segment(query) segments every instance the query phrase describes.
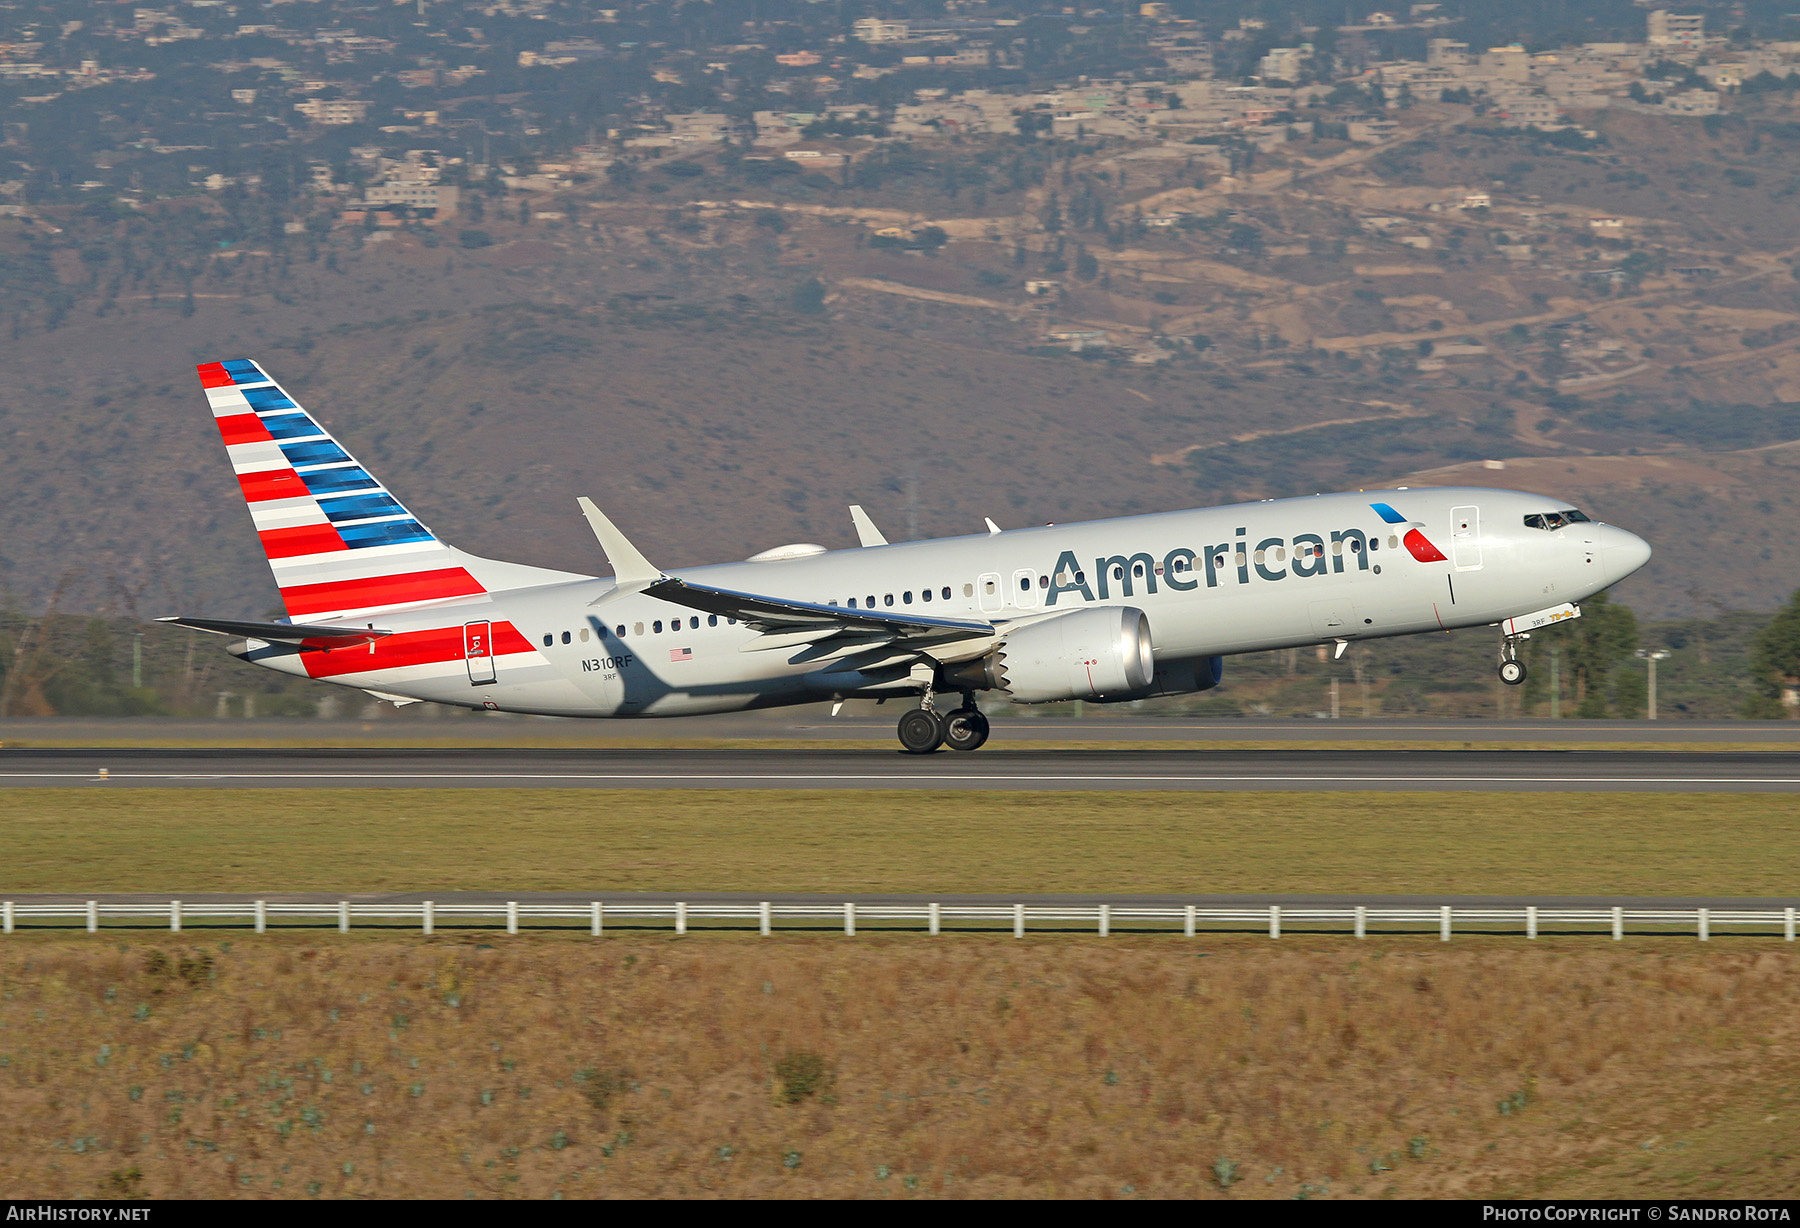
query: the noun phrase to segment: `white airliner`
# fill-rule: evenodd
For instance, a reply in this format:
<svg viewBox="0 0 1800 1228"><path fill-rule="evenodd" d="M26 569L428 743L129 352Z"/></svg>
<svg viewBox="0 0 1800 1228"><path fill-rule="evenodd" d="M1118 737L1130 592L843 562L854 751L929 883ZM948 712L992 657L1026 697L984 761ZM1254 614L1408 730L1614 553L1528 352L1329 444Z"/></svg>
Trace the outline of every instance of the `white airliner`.
<svg viewBox="0 0 1800 1228"><path fill-rule="evenodd" d="M989 733L975 696L988 691L1013 703L1114 702L1203 691L1219 684L1225 655L1303 645L1332 644L1490 624L1500 627L1500 677L1514 685L1525 679L1516 644L1534 629L1580 615L1577 603L1640 569L1652 554L1647 542L1545 495L1479 488L1419 488L1335 494L1024 529L890 545L860 507L850 508L861 548L785 545L742 562L666 571L651 564L593 503L579 502L615 573L601 578L475 557L435 537L253 361L233 360L197 368L290 617L278 623L179 617L160 620L240 638L227 651L266 668L358 688L396 704L421 700L498 711L585 717L681 716L857 698L910 699L897 731L907 752L978 749Z"/></svg>

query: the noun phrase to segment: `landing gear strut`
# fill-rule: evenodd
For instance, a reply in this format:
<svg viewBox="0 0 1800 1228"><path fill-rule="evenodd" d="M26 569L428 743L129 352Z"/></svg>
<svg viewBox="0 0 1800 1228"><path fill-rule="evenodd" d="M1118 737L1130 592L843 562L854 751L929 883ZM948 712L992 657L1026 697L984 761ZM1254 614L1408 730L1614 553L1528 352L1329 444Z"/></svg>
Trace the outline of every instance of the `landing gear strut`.
<svg viewBox="0 0 1800 1228"><path fill-rule="evenodd" d="M1514 636L1503 636L1501 646L1501 659L1497 671L1502 682L1511 686L1521 685L1527 677L1527 667L1517 659L1517 642L1530 637L1526 633Z"/></svg>

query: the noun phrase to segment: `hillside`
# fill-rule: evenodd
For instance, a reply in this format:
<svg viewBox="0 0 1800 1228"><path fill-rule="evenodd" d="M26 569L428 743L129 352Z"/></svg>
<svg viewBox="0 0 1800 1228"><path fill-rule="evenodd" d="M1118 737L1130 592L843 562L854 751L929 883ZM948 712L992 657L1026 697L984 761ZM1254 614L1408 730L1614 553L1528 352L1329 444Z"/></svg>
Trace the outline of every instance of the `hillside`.
<svg viewBox="0 0 1800 1228"><path fill-rule="evenodd" d="M893 538L978 531L984 514L1010 526L1363 486L1462 481L1543 489L1647 535L1660 553L1620 596L1651 617L1771 607L1790 591L1800 560L1791 525L1800 422L1800 316L1784 254L1739 216L1794 215L1797 199L1759 188L1755 201L1721 205L1724 188L1633 199L1635 238L1596 244L1572 205L1550 221L1530 199L1598 190L1626 165L1671 174L1703 154L1722 167L1751 158L1741 131L1638 116L1609 117L1605 148L1576 153L1455 128L1445 107L1380 151L1304 142L1258 176L1196 188L1184 163L1134 161L1099 145L1009 172L1023 187L945 195L940 165L847 187L800 175L747 199L724 166L648 188L597 187L556 221L485 220L468 248L426 229L233 247L189 268L189 282L145 264L136 239L209 216L206 201L126 219L69 212L57 230L0 218L0 249L54 269L64 307L16 311L0 364L0 584L24 605L40 604L63 582L65 608L262 614L275 600L190 371L195 361L256 355L443 535L470 550L565 568L604 570L573 499L592 495L664 565L740 557L785 541L852 542L845 503L864 503ZM1453 215L1433 210L1458 165L1523 180L1517 201ZM1584 289L1588 256L1655 252L1618 288ZM1437 244L1410 247L1367 225L1373 209ZM1755 152L1768 176L1800 156L1774 140ZM943 154L979 168L992 150ZM1025 281L1053 277L1056 291L1027 295ZM1677 273L1706 257L1717 278Z"/></svg>

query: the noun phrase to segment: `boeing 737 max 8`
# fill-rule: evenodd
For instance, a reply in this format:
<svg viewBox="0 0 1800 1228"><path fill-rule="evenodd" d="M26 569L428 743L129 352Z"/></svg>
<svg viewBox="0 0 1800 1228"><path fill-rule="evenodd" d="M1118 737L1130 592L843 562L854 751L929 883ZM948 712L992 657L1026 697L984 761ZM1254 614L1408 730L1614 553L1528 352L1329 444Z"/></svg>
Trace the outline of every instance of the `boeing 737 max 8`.
<svg viewBox="0 0 1800 1228"><path fill-rule="evenodd" d="M1303 645L1328 644L1497 623L1503 680L1523 681L1516 642L1536 628L1579 615L1579 602L1641 568L1652 553L1644 540L1543 495L1481 488L1421 488L1336 494L1044 527L890 545L860 507L851 509L862 547L783 546L741 562L663 572L585 498L580 504L614 570L610 579L478 558L439 540L254 362L236 359L197 368L290 618L282 623L177 617L162 621L236 637L228 652L265 668L353 687L400 704L422 700L488 710L584 717L678 716L857 698L912 697L897 731L905 750L977 749L989 733L975 696L992 691L1014 703L1111 702L1203 691L1218 684L1225 655ZM940 712L942 693L960 695L960 706Z"/></svg>

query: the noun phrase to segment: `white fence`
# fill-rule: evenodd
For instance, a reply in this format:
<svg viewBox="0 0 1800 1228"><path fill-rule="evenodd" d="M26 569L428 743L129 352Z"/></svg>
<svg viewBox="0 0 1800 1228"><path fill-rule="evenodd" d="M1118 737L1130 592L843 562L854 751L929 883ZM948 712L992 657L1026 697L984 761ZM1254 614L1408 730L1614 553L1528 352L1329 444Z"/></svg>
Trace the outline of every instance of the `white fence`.
<svg viewBox="0 0 1800 1228"><path fill-rule="evenodd" d="M431 935L441 927L490 928L501 925L512 935L526 922L565 928L574 922L600 937L608 924L670 923L679 935L695 922L715 923L715 928L756 928L767 936L779 922L816 928L821 921L854 936L859 924L940 933L947 923L962 929L1006 930L1021 938L1033 926L1106 935L1121 927L1195 934L1201 927L1253 927L1279 939L1285 926L1342 928L1361 940L1372 927L1431 927L1447 942L1456 927L1516 933L1535 940L1543 926L1593 927L1621 941L1628 926L1659 931L1691 931L1703 942L1719 927L1778 930L1786 941L1796 940L1796 908L1741 909L1507 906L1420 906L1246 907L896 903L781 903L593 901L574 903L283 903L258 900L222 903L170 901L149 903L20 903L0 900L0 932L11 935L22 922L36 927L81 924L92 934L105 922L158 925L180 933L185 924L248 925L263 934L273 925L330 926L347 933L355 923L392 931L403 926Z"/></svg>

